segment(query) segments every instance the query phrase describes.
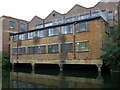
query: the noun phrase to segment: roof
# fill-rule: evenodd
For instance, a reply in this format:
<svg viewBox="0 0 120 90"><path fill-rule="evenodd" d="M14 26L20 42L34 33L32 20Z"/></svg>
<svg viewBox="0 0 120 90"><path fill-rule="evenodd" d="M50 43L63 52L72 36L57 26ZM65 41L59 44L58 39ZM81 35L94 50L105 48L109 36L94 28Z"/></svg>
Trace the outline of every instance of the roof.
<svg viewBox="0 0 120 90"><path fill-rule="evenodd" d="M22 21L27 22L28 22L28 21L21 19L16 18L8 16L3 15L2 17L7 18L9 18Z"/></svg>

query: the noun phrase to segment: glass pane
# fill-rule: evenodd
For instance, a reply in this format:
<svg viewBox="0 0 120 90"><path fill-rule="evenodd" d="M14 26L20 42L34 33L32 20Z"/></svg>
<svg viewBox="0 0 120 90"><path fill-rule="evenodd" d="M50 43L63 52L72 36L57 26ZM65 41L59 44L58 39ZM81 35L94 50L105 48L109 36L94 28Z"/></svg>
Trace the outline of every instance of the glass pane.
<svg viewBox="0 0 120 90"><path fill-rule="evenodd" d="M76 45L76 51L89 51L89 42L77 42Z"/></svg>

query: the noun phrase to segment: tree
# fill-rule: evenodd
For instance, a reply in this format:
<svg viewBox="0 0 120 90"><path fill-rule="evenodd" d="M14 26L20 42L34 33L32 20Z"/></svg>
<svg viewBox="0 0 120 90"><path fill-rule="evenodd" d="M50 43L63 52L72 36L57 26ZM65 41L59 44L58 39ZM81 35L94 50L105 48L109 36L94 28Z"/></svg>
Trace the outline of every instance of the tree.
<svg viewBox="0 0 120 90"><path fill-rule="evenodd" d="M104 62L109 68L114 69L118 66L120 65L120 21L117 23L119 24L114 27L115 33L111 36L108 38L109 39L105 41L104 44L103 48L102 49L104 53L101 55L101 57Z"/></svg>

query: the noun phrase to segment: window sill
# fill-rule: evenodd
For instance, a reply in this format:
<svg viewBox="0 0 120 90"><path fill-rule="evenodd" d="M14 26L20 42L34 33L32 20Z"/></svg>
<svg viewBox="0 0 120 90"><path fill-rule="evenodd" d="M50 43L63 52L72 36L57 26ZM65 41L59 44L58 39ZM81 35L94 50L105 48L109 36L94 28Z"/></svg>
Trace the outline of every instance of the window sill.
<svg viewBox="0 0 120 90"><path fill-rule="evenodd" d="M83 31L77 32L76 33L88 32L90 31L88 29L87 31Z"/></svg>
<svg viewBox="0 0 120 90"><path fill-rule="evenodd" d="M83 51L76 51L76 53L79 53L90 52L90 50L87 50Z"/></svg>

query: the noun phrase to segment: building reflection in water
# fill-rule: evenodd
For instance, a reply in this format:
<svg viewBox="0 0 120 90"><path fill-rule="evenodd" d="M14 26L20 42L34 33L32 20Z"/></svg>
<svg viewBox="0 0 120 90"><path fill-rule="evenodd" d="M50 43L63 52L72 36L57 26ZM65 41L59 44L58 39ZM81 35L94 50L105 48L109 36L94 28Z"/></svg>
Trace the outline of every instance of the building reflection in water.
<svg viewBox="0 0 120 90"><path fill-rule="evenodd" d="M97 76L96 74L96 76L91 78L92 77L85 77L84 75L84 77L80 75L76 76L74 75L70 75L63 72L61 72L57 75L53 75L46 73L48 74L42 73L38 73L34 72L30 73L20 72L16 72L12 71L11 73L10 71L10 88L101 88L103 84L103 80L101 76Z"/></svg>

